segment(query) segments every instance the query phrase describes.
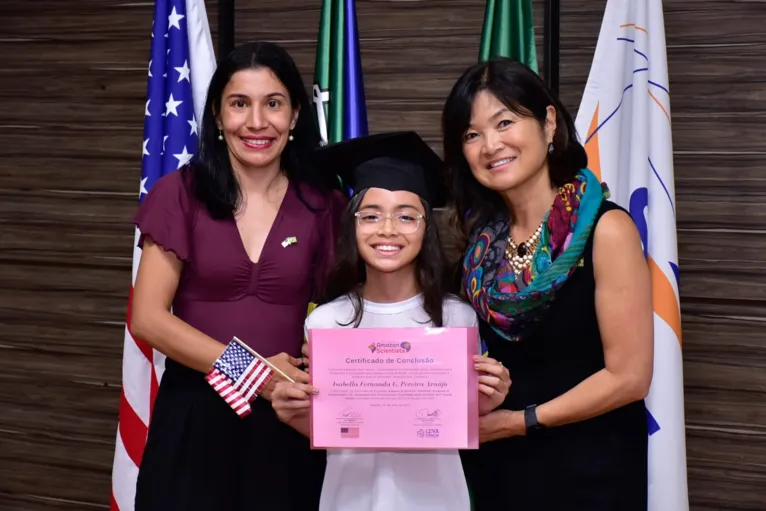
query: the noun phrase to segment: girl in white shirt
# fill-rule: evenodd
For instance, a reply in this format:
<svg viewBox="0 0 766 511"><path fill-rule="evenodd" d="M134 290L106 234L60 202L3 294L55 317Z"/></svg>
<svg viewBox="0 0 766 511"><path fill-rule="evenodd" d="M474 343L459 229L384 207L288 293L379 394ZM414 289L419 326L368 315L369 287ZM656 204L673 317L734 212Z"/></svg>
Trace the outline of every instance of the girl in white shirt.
<svg viewBox="0 0 766 511"><path fill-rule="evenodd" d="M404 132L353 139L320 149L316 161L338 172L356 190L343 217L335 264L326 294L331 300L313 311L305 322L306 331L314 328L449 327L477 326L477 318L471 306L444 292L444 254L432 213L432 206L441 206L444 200L441 161L415 133ZM365 451L339 449L328 450L326 470L319 511L470 511L470 499L458 451ZM279 382L272 393L272 405L280 419L308 437L310 396L322 390L300 383ZM508 371L496 360L477 356L480 414L489 413L503 402L510 386ZM308 366L307 353L304 349L304 361Z"/></svg>

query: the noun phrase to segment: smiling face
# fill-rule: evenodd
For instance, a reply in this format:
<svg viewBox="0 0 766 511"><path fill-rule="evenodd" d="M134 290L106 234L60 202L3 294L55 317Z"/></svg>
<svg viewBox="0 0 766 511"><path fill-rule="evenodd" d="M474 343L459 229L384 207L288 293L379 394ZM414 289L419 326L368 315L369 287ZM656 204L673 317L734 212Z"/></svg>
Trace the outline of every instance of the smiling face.
<svg viewBox="0 0 766 511"><path fill-rule="evenodd" d="M245 69L234 73L224 89L221 100L221 108L216 118L218 128L223 134L233 166L242 169L256 168L261 169L279 163L280 156L289 140L290 131L294 128L298 115L298 110L293 110L287 89L268 68Z"/></svg>
<svg viewBox="0 0 766 511"><path fill-rule="evenodd" d="M418 195L405 191L393 191L377 188L370 188L366 192L358 210L356 228L357 248L362 259L370 270L376 270L383 273L390 273L414 266L423 244L425 229L425 210Z"/></svg>
<svg viewBox="0 0 766 511"><path fill-rule="evenodd" d="M522 116L510 110L490 92L485 90L477 94L472 107L470 126L466 132L463 144L463 153L474 177L484 187L502 193L516 188L533 179L543 177L547 178L548 166L547 162L548 148L556 128L556 112L552 106L548 107L544 126L532 116Z"/></svg>

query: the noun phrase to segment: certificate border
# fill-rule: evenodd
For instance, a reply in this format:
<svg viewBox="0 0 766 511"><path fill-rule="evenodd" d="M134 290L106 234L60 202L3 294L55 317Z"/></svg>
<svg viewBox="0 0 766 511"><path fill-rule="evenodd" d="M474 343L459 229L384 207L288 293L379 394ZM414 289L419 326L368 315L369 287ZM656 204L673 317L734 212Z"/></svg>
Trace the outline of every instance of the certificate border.
<svg viewBox="0 0 766 511"><path fill-rule="evenodd" d="M335 450L378 451L401 452L410 451L428 451L475 450L479 448L478 383L478 374L474 368L473 355L479 355L479 330L477 326L471 327L447 327L439 328L440 330L461 331L465 332L467 354L466 361L467 365L466 382L468 395L475 395L474 399L467 399L467 414L468 420L466 445L459 447L434 447L430 446L401 448L382 447L316 446L314 442L314 411L313 404L314 396L310 397L311 404L309 415L309 431L310 449L315 450ZM333 328L319 328L317 329L309 329L307 333L307 341L309 345L309 358L313 361L313 330L338 330ZM393 330L417 330L424 331L433 330L435 327L394 327ZM309 386L314 384L313 374L309 364ZM358 328L356 330L379 330L382 328Z"/></svg>

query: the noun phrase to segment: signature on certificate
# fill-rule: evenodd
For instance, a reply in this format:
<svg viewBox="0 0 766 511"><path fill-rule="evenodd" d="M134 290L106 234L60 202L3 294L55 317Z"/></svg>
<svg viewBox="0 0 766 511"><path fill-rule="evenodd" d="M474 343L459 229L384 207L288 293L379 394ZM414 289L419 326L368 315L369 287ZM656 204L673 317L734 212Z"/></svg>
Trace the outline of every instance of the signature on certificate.
<svg viewBox="0 0 766 511"><path fill-rule="evenodd" d="M362 417L362 413L357 411L350 408L346 408L339 413L337 417L339 419L356 419Z"/></svg>
<svg viewBox="0 0 766 511"><path fill-rule="evenodd" d="M430 411L427 409L420 409L415 416L419 419L434 419L440 417L440 409L437 409Z"/></svg>

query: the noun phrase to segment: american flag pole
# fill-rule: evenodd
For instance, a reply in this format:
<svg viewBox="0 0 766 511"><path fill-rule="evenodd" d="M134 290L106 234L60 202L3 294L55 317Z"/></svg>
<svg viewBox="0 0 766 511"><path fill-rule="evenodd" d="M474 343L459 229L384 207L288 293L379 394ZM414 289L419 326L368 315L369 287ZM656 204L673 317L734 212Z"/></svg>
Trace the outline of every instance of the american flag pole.
<svg viewBox="0 0 766 511"><path fill-rule="evenodd" d="M215 67L215 57L205 8L204 0L155 0L146 98L141 173L138 199L140 204L157 181L186 164L197 149L199 135L199 122L204 103L206 90ZM133 287L141 257L141 250L137 245L141 233L136 228L133 249L132 282L129 295L124 342L121 395L112 476L111 511L134 511L136 481L146 442L152 409L163 373L165 357L142 340L134 337L130 329L133 300Z"/></svg>
<svg viewBox="0 0 766 511"><path fill-rule="evenodd" d="M292 383L296 382L294 380L264 357L263 357L254 350L248 346L246 344L236 337L233 339L241 343L243 347L249 351L252 355L256 357L268 366L275 372L279 374L284 378Z"/></svg>

